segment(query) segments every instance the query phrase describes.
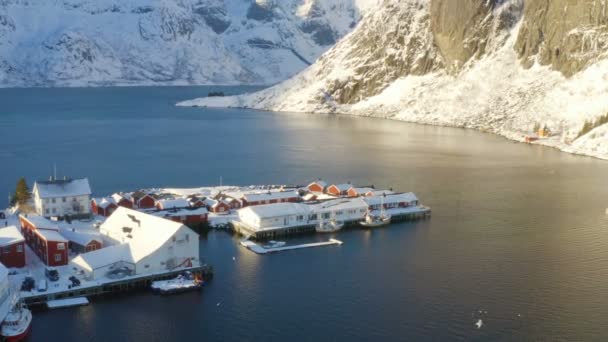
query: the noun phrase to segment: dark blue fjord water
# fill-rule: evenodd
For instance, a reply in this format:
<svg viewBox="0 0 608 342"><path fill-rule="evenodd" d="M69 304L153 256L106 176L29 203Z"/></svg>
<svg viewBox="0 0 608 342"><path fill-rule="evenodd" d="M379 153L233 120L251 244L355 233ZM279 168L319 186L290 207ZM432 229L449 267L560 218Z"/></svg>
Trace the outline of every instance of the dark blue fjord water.
<svg viewBox="0 0 608 342"><path fill-rule="evenodd" d="M201 238L201 255L216 268L216 277L202 292L169 297L140 293L99 300L87 307L35 313L31 341L340 341L422 341L426 340L509 341L603 340L608 334L608 236L608 163L540 147L513 143L498 137L467 130L424 126L381 120L316 115L276 114L247 110L175 108L173 103L208 93L205 87L171 87L163 88L33 89L0 89L0 194L12 191L17 177L25 175L31 184L35 178L47 178L56 162L59 175L89 176L95 195L152 186L181 187L217 184L221 175L225 184L302 183L319 177L338 182L349 181L416 192L423 202L433 207L433 217L426 221L398 224L383 229L346 231L337 235L345 245L257 256L237 245L237 239L223 232L212 232ZM309 236L290 239L289 243L311 241L319 237ZM227 92L241 92L251 89L226 87ZM479 317L485 323L480 330L473 326Z"/></svg>

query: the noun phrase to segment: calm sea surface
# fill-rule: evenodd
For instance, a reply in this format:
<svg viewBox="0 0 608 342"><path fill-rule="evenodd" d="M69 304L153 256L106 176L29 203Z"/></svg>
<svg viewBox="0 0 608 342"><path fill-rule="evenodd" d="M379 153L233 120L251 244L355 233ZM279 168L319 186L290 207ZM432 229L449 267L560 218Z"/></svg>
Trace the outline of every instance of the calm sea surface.
<svg viewBox="0 0 608 342"><path fill-rule="evenodd" d="M248 110L176 108L174 102L207 94L205 87L161 87L155 88L47 89L0 89L0 204L3 208L18 176L26 176L29 182L49 177L56 162L59 176L89 177L95 196L145 187L185 187L217 184L221 175L224 184L305 183L318 177L337 182L351 182L416 192L423 203L433 207L433 217L426 221L398 224L378 230L352 230L337 234L345 245L259 256L239 247L236 238L220 231L201 237L201 256L215 266L216 278L201 292L168 297L140 293L100 300L87 307L35 313L31 341L290 341L543 340L604 340L608 334L608 186L608 163L540 147L513 143L498 137L467 130L432 127L381 120L330 116L275 114ZM328 237L305 236L287 240L290 244ZM479 317L485 322L480 330L473 325ZM225 88L230 93L243 92L247 88Z"/></svg>

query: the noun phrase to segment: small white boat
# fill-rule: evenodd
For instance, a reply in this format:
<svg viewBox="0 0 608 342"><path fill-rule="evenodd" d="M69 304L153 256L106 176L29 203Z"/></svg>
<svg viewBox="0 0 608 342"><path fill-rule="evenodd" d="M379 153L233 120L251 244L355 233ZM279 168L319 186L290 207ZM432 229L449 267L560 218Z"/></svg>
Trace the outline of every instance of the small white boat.
<svg viewBox="0 0 608 342"><path fill-rule="evenodd" d="M267 249L276 248L282 247L286 245L286 242L282 241L279 241L271 240L267 242L269 243L263 246L263 247Z"/></svg>
<svg viewBox="0 0 608 342"><path fill-rule="evenodd" d="M359 222L362 226L370 228L378 227L390 224L391 220L391 216L390 215L386 216L373 216L367 215L365 220L360 222Z"/></svg>
<svg viewBox="0 0 608 342"><path fill-rule="evenodd" d="M332 220L325 222L320 222L315 229L317 233L333 233L338 231L342 229L344 225L344 222L340 221Z"/></svg>
<svg viewBox="0 0 608 342"><path fill-rule="evenodd" d="M370 228L378 227L390 224L391 220L391 215L385 212L384 201L385 194L381 198L381 202L380 206L381 210L380 215L373 215L369 210L367 213L364 221L359 222L362 226Z"/></svg>
<svg viewBox="0 0 608 342"><path fill-rule="evenodd" d="M20 300L7 315L2 323L0 330L0 334L4 339L6 341L14 342L23 340L28 334L30 330L32 319L32 313Z"/></svg>
<svg viewBox="0 0 608 342"><path fill-rule="evenodd" d="M168 294L172 294L184 292L201 289L205 282L197 276L195 276L190 272L186 272L183 274L179 274L176 278L168 280L158 281L152 282L151 287L153 291L164 295Z"/></svg>

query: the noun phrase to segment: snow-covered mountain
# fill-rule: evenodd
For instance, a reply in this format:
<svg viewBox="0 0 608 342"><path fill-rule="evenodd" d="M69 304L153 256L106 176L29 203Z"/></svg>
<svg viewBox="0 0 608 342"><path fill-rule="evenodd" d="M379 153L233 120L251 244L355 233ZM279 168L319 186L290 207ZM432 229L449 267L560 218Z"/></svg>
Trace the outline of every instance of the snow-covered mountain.
<svg viewBox="0 0 608 342"><path fill-rule="evenodd" d="M111 84L271 84L286 79L305 68L343 36L355 27L363 13L375 4L375 0L98 0L0 0L0 86L106 85Z"/></svg>
<svg viewBox="0 0 608 342"><path fill-rule="evenodd" d="M236 97L199 99L185 102L179 105L251 107L277 111L336 113L382 117L413 122L474 128L497 133L521 141L526 136L534 137L536 127L547 127L551 132L551 137L539 139L538 143L557 147L566 151L586 154L608 159L608 124L600 125L599 117L608 113L608 0L384 0L378 9L365 16L356 29L319 58L316 63L291 79L260 92Z"/></svg>

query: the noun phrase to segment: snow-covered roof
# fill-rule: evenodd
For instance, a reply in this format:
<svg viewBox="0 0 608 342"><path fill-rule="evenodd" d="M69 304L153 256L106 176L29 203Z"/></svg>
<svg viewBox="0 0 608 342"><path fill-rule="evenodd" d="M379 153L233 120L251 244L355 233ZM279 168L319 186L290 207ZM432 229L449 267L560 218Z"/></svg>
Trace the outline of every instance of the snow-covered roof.
<svg viewBox="0 0 608 342"><path fill-rule="evenodd" d="M111 198L117 203L124 199L131 201L132 199L131 195L127 193L115 193L111 195Z"/></svg>
<svg viewBox="0 0 608 342"><path fill-rule="evenodd" d="M307 205L299 203L278 203L276 204L272 204L253 206L246 207L239 210L239 214L247 213L248 212L262 219L263 218L281 217L293 215L307 215L311 212L311 208Z"/></svg>
<svg viewBox="0 0 608 342"><path fill-rule="evenodd" d="M68 229L61 229L61 233L66 239L70 241L78 244L82 246L86 246L87 245L94 240L102 243L103 241L102 237L98 234L86 233L77 231L73 231Z"/></svg>
<svg viewBox="0 0 608 342"><path fill-rule="evenodd" d="M190 205L189 201L183 198L177 198L175 199L170 199L158 200L157 203L159 205L163 208L165 209L178 208L182 208L189 207Z"/></svg>
<svg viewBox="0 0 608 342"><path fill-rule="evenodd" d="M53 198L60 197L90 195L91 193L89 182L87 178L80 179L55 180L47 181L37 181L34 186L34 193L37 193L40 198Z"/></svg>
<svg viewBox="0 0 608 342"><path fill-rule="evenodd" d="M151 254L159 248L177 232L177 231L185 225L156 216L123 207L118 207L116 211L100 226L100 232L118 243L128 243L133 262L137 262L143 258Z"/></svg>
<svg viewBox="0 0 608 342"><path fill-rule="evenodd" d="M340 191L348 191L353 186L350 184L345 183L343 184L334 184L329 187L335 187Z"/></svg>
<svg viewBox="0 0 608 342"><path fill-rule="evenodd" d="M392 195L396 193L390 190L379 190L371 189L370 191L366 192L366 195L373 196L381 196L385 194L388 195Z"/></svg>
<svg viewBox="0 0 608 342"><path fill-rule="evenodd" d="M294 191L266 191L268 192L253 193L249 193L244 195L243 197L246 201L250 202L254 202L266 200L275 200L282 199L295 198L300 197L298 193Z"/></svg>
<svg viewBox="0 0 608 342"><path fill-rule="evenodd" d="M72 263L92 271L97 268L123 261L127 262L134 263L129 244L118 244L120 245L115 245L89 252L80 254L72 260Z"/></svg>
<svg viewBox="0 0 608 342"><path fill-rule="evenodd" d="M370 187L352 187L348 190L350 191L351 189L358 194L364 194L368 192L372 192L376 190L375 189Z"/></svg>
<svg viewBox="0 0 608 342"><path fill-rule="evenodd" d="M213 207L214 206L218 203L218 201L214 199L208 198L207 198L203 201L205 204L205 205Z"/></svg>
<svg viewBox="0 0 608 342"><path fill-rule="evenodd" d="M345 198L326 201L316 204L310 205L313 212L319 212L336 211L343 210L356 209L367 208L368 204L360 197L354 198Z"/></svg>
<svg viewBox="0 0 608 342"><path fill-rule="evenodd" d="M171 217L178 216L199 215L203 215L208 214L208 210L204 207L198 207L200 208L192 209L182 209L174 211L172 210L166 210L154 212L153 211L152 215L160 217Z"/></svg>
<svg viewBox="0 0 608 342"><path fill-rule="evenodd" d="M320 186L324 188L328 185L327 184L326 182L321 180L317 180L317 181L312 182L307 186L310 187L310 186L315 184Z"/></svg>
<svg viewBox="0 0 608 342"><path fill-rule="evenodd" d="M310 193L305 195L301 198L305 201L309 201L317 198L317 195Z"/></svg>
<svg viewBox="0 0 608 342"><path fill-rule="evenodd" d="M21 215L19 216L28 221L36 227L36 228L41 229L50 229L59 230L59 227L57 223L39 215L31 214L26 215Z"/></svg>
<svg viewBox="0 0 608 342"><path fill-rule="evenodd" d="M113 204L116 205L116 201L113 198L109 197L102 197L100 198L96 198L92 199L94 200L97 207L106 209L109 205Z"/></svg>
<svg viewBox="0 0 608 342"><path fill-rule="evenodd" d="M224 200L218 200L220 201L215 200L217 201L210 207L214 208L217 207L221 204L228 206L229 206L229 203Z"/></svg>
<svg viewBox="0 0 608 342"><path fill-rule="evenodd" d="M415 194L411 192L407 193L392 194L385 196L372 196L364 197L363 200L369 204L367 205L372 205L381 204L383 200L384 204L391 203L396 203L417 201L418 200Z"/></svg>
<svg viewBox="0 0 608 342"><path fill-rule="evenodd" d="M25 241L20 231L17 227L13 225L0 229L0 247L4 247L6 246Z"/></svg>
<svg viewBox="0 0 608 342"><path fill-rule="evenodd" d="M44 239L48 241L67 242L68 240L62 235L57 231L53 230L41 229L39 229L35 231Z"/></svg>

